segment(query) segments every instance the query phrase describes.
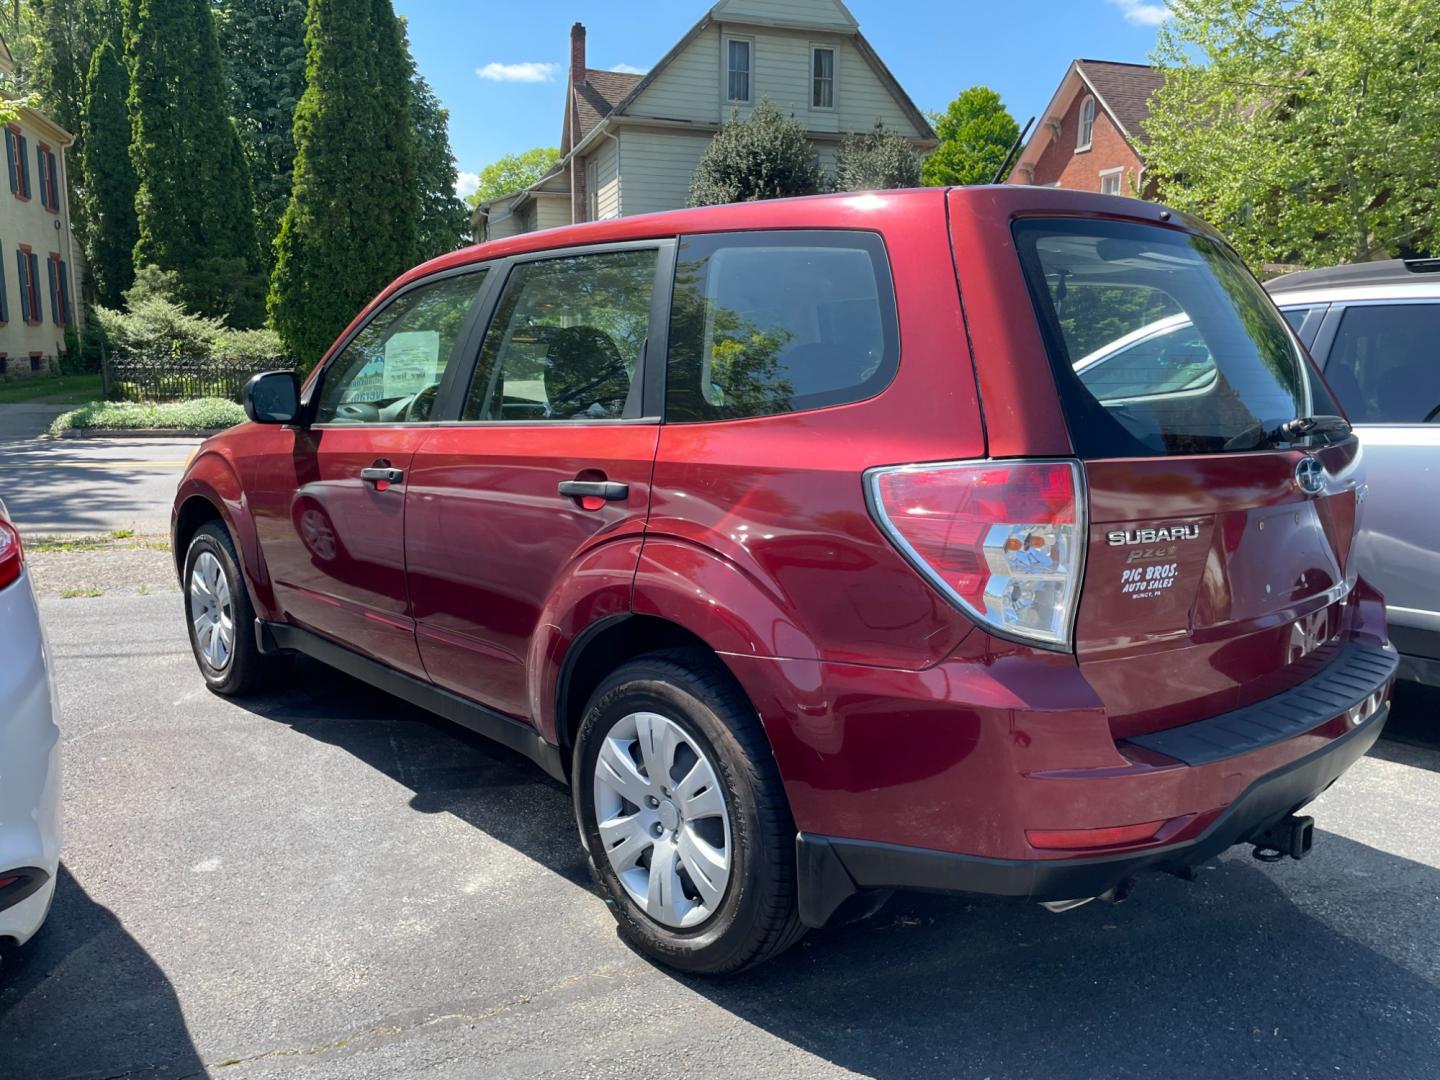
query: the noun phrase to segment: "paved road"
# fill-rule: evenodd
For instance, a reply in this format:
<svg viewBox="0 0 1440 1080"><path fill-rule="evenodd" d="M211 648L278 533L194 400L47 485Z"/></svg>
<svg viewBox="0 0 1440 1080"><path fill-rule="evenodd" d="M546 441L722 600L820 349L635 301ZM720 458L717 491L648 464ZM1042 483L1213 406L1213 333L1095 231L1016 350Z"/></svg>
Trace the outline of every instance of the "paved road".
<svg viewBox="0 0 1440 1080"><path fill-rule="evenodd" d="M649 966L626 949L585 877L566 793L526 762L335 674L305 665L287 694L238 706L207 694L193 670L172 595L45 602L65 706L66 870L51 921L0 989L0 1064L13 1077L303 1078L700 1077L1326 1077L1433 1078L1440 1051L1440 742L1417 745L1390 738L1317 803L1318 845L1307 862L1266 867L1239 853L1217 859L1195 884L1147 877L1125 906L1093 905L1059 916L1019 902L900 896L873 922L814 936L775 963L730 982L679 979ZM1403 735L1440 731L1434 700L1408 700Z"/></svg>
<svg viewBox="0 0 1440 1080"><path fill-rule="evenodd" d="M60 406L0 405L0 495L24 536L105 534L120 529L162 534L168 532L170 508L184 462L200 440L192 438L47 440L38 438Z"/></svg>

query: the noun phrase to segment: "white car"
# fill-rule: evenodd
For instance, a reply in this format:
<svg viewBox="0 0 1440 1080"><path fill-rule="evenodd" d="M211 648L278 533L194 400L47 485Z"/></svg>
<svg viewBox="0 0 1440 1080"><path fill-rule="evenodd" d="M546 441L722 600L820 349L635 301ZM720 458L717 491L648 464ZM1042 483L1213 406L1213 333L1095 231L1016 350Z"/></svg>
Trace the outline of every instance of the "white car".
<svg viewBox="0 0 1440 1080"><path fill-rule="evenodd" d="M58 703L50 668L50 654L26 568L18 534L0 502L0 628L4 631L0 652L0 946L23 945L43 924L54 894L59 861L59 799L60 771Z"/></svg>

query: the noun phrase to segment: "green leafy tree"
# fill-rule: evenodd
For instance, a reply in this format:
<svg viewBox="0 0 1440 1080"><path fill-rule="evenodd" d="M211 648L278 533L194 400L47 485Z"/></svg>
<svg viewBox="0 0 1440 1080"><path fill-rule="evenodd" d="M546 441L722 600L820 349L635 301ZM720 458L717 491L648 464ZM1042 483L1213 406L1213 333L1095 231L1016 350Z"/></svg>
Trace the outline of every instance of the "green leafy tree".
<svg viewBox="0 0 1440 1080"><path fill-rule="evenodd" d="M1440 7L1431 0L1389 0L1383 3L1319 0L1298 4L1283 0L1177 0L1160 34L1154 60L1168 71L1164 86L1152 97L1147 164L1163 202L1200 215L1222 229L1252 266L1274 262L1316 265L1440 251L1440 168Z"/></svg>
<svg viewBox="0 0 1440 1080"><path fill-rule="evenodd" d="M820 190L824 179L817 163L815 151L798 120L786 116L775 102L763 99L745 119L736 115L722 126L699 159L690 187L690 206L702 206L813 194Z"/></svg>
<svg viewBox="0 0 1440 1080"><path fill-rule="evenodd" d="M416 194L406 65L402 63L382 80L381 65L396 62L400 47L399 28L387 0L310 0L306 22L306 87L296 111L294 185L278 237L269 300L271 319L290 353L304 365L313 365L357 312L414 259L419 200Z"/></svg>
<svg viewBox="0 0 1440 1080"><path fill-rule="evenodd" d="M871 133L848 135L839 145L834 186L840 191L857 191L915 187L921 184L922 159L910 141L898 132L887 131L879 122Z"/></svg>
<svg viewBox="0 0 1440 1080"><path fill-rule="evenodd" d="M939 144L924 163L922 174L925 185L941 186L986 184L991 182L1020 133L1018 126L996 92L984 86L975 86L964 91L941 113L932 117Z"/></svg>
<svg viewBox="0 0 1440 1080"><path fill-rule="evenodd" d="M497 198L517 192L535 183L549 171L559 159L560 153L557 148L535 148L522 153L507 155L479 170L477 189L465 199L472 209Z"/></svg>
<svg viewBox="0 0 1440 1080"><path fill-rule="evenodd" d="M295 110L305 84L305 0L212 0L228 87L228 106L238 131L253 184L255 218L262 264L267 274L274 265L273 245L291 192L294 151L293 131Z"/></svg>
<svg viewBox="0 0 1440 1080"><path fill-rule="evenodd" d="M253 215L252 191L239 137L228 115L220 53L209 0L126 0L125 49L130 78L131 157L138 181L136 204L138 236L133 259L136 267L152 265L177 273L182 304L204 316L228 316L236 326L251 326L261 321L263 292Z"/></svg>
<svg viewBox="0 0 1440 1080"><path fill-rule="evenodd" d="M415 261L420 262L456 249L469 239L467 207L456 193L458 173L448 134L449 115L430 85L418 71L406 40L402 38L410 71L410 110L414 128L416 177L420 202Z"/></svg>
<svg viewBox="0 0 1440 1080"><path fill-rule="evenodd" d="M95 52L88 71L88 89L82 122L83 148L81 159L82 197L87 225L85 246L95 297L101 305L117 307L134 276L132 257L137 235L135 204L138 182L129 156L130 126L126 104L129 78L114 43L106 39Z"/></svg>

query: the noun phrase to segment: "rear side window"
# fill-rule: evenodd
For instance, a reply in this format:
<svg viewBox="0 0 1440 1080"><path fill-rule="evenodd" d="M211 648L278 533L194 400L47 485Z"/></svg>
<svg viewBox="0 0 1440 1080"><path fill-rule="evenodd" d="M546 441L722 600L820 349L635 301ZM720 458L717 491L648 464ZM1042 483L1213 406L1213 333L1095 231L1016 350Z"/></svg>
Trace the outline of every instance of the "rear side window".
<svg viewBox="0 0 1440 1080"><path fill-rule="evenodd" d="M1326 377L1352 421L1358 423L1424 423L1440 417L1440 304L1379 304L1350 307L1345 311L1326 368Z"/></svg>
<svg viewBox="0 0 1440 1080"><path fill-rule="evenodd" d="M649 249L587 254L523 263L511 272L485 338L463 413L463 420L542 422L623 418L640 387L635 377L647 336L659 252Z"/></svg>
<svg viewBox="0 0 1440 1080"><path fill-rule="evenodd" d="M768 416L850 403L873 396L889 383L898 364L898 333L893 290L883 243L877 235L863 232L800 230L682 237L679 248L668 347L666 417L668 422L697 422Z"/></svg>
<svg viewBox="0 0 1440 1080"><path fill-rule="evenodd" d="M1210 239L1156 226L1087 220L1033 219L1015 224L1016 241L1045 334L1074 445L1082 458L1171 455L1253 450L1266 446L1266 434L1285 421L1311 414L1311 387L1289 329L1253 277L1230 251ZM1322 388L1314 412L1334 412Z"/></svg>

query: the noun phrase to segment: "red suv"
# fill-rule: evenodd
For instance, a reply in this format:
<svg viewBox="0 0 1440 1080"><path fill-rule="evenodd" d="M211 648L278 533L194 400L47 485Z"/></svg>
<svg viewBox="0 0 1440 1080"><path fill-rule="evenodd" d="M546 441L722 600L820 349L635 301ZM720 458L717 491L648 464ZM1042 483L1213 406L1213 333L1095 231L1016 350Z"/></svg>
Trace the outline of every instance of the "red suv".
<svg viewBox="0 0 1440 1080"><path fill-rule="evenodd" d="M1238 843L1269 859L1308 851L1312 822L1295 816L1379 737L1396 663L1380 596L1357 577L1351 551L1365 492L1356 438L1283 319L1225 242L1202 224L1146 202L1020 186L833 196L674 212L517 236L446 256L405 274L356 319L302 388L291 373L258 375L246 392L250 422L208 441L186 471L174 509L174 539L196 660L219 694L252 692L293 652L309 655L513 747L571 786L580 834L626 938L650 957L688 971L730 972L775 955L860 893L903 888L1014 895L1061 907L1125 891L1138 870L1189 868Z"/></svg>

